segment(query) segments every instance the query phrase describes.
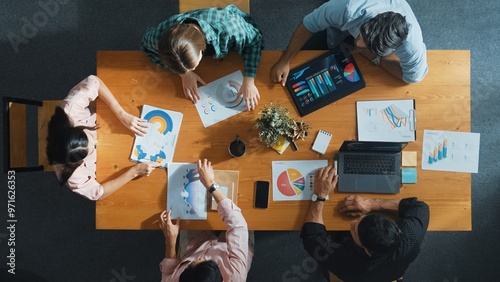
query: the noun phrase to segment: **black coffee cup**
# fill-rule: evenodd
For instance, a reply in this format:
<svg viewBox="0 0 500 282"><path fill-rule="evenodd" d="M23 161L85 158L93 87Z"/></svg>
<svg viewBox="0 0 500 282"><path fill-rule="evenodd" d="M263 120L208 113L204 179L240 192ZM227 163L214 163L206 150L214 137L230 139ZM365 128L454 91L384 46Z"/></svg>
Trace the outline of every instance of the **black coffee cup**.
<svg viewBox="0 0 500 282"><path fill-rule="evenodd" d="M246 145L239 139L239 135L237 135L235 140L233 140L230 144L228 148L229 152L232 157L240 157L244 155L246 151Z"/></svg>

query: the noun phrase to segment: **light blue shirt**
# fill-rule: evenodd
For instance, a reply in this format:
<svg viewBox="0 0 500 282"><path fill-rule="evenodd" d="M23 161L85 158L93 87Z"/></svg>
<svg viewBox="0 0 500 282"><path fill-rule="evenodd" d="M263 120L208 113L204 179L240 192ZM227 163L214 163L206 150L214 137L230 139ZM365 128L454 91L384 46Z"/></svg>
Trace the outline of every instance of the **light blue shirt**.
<svg viewBox="0 0 500 282"><path fill-rule="evenodd" d="M400 59L400 63L403 73L403 80L408 83L414 83L418 82L424 78L428 71L426 53L426 47L423 41L421 29L414 14L408 3L403 0L331 0L313 11L304 18L303 23L308 30L314 33L327 29L327 42L329 47L332 48L337 44L341 42L335 42L343 33L347 32L355 38L359 36L360 32L360 28L363 23L381 13L391 11L403 15L409 25L409 33L407 39L402 45L395 49L394 54Z"/></svg>

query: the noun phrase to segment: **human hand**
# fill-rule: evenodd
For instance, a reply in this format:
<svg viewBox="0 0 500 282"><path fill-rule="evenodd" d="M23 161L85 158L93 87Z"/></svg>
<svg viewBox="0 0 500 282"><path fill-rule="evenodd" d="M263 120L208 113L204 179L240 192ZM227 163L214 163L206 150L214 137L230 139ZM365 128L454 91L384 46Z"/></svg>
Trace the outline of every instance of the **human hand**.
<svg viewBox="0 0 500 282"><path fill-rule="evenodd" d="M180 77L181 77L183 90L186 97L195 103L201 98L200 93L199 95L197 84L198 82L203 85L207 85L206 84L194 71L189 71L184 74L181 74Z"/></svg>
<svg viewBox="0 0 500 282"><path fill-rule="evenodd" d="M141 176L149 176L150 174L153 170L161 165L161 163L155 162L143 162L145 163L140 163L134 166L135 170L135 177Z"/></svg>
<svg viewBox="0 0 500 282"><path fill-rule="evenodd" d="M334 190L338 180L338 176L335 173L335 167L331 165L324 168L320 168L316 170L315 174L314 187L314 192L319 196L324 198Z"/></svg>
<svg viewBox="0 0 500 282"><path fill-rule="evenodd" d="M254 110L258 104L258 100L260 99L260 95L254 83L254 78L245 76L239 93L237 94L239 95L243 95L244 97L248 112L249 111Z"/></svg>
<svg viewBox="0 0 500 282"><path fill-rule="evenodd" d="M282 86L285 86L290 69L289 63L279 60L271 69L271 80L276 83L281 82Z"/></svg>
<svg viewBox="0 0 500 282"><path fill-rule="evenodd" d="M372 199L360 196L355 196L351 195L351 196L346 197L344 201L342 203L339 209L339 212L344 213L347 215L352 216L360 216L365 215L372 211Z"/></svg>
<svg viewBox="0 0 500 282"><path fill-rule="evenodd" d="M147 133L147 130L144 128L148 128L147 120L143 119L141 119L128 113L124 111L123 112L120 116L119 114L119 119L125 127L132 131L134 134L142 136Z"/></svg>
<svg viewBox="0 0 500 282"><path fill-rule="evenodd" d="M200 180L207 190L215 183L213 167L212 168L211 162L204 158L203 162L200 160L198 160L198 168L199 178Z"/></svg>
<svg viewBox="0 0 500 282"><path fill-rule="evenodd" d="M159 225L163 232L165 239L169 239L175 242L176 239L178 235L180 228L180 221L181 221L180 217L177 217L176 224L173 224L171 220L171 209L167 212L166 210L161 213Z"/></svg>

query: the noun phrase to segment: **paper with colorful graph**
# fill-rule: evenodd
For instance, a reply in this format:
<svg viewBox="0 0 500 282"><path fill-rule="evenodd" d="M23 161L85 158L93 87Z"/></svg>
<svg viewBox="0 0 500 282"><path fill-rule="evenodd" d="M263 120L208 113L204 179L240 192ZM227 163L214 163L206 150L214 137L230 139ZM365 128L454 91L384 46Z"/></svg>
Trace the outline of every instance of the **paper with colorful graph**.
<svg viewBox="0 0 500 282"><path fill-rule="evenodd" d="M172 162L176 144L179 133L183 115L182 113L162 109L147 105L143 105L142 109L141 118L147 120L149 126L148 133L143 136L136 136L130 159L136 162L153 161L161 163L161 168L167 168L167 164Z"/></svg>
<svg viewBox="0 0 500 282"><path fill-rule="evenodd" d="M359 101L356 103L357 115L358 139L360 141L404 142L416 141L416 131L415 102L412 98L408 100L392 100L370 101Z"/></svg>
<svg viewBox="0 0 500 282"><path fill-rule="evenodd" d="M207 219L207 191L199 179L199 175L196 163L168 163L168 170L167 204L166 211L171 210L171 218L181 217L181 219L188 219L203 220Z"/></svg>
<svg viewBox="0 0 500 282"><path fill-rule="evenodd" d="M328 160L307 160L303 161L272 161L273 189L273 201L310 200L313 193L315 171L319 168L328 166Z"/></svg>
<svg viewBox="0 0 500 282"><path fill-rule="evenodd" d="M422 153L422 170L429 170L448 171L459 172L478 173L480 142L480 133L459 132L430 130L424 130Z"/></svg>
<svg viewBox="0 0 500 282"><path fill-rule="evenodd" d="M201 98L195 105L204 126L207 127L237 114L246 110L246 105L242 96L236 95L240 90L243 80L243 76L240 70L228 75L199 88L198 88Z"/></svg>

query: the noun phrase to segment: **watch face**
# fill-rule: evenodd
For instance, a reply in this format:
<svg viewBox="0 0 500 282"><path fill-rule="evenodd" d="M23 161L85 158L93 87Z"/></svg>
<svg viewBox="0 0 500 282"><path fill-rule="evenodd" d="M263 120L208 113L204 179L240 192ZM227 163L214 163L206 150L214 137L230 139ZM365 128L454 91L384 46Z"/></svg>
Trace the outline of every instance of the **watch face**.
<svg viewBox="0 0 500 282"><path fill-rule="evenodd" d="M318 196L316 195L318 194L313 194L311 198L312 201L317 201Z"/></svg>
<svg viewBox="0 0 500 282"><path fill-rule="evenodd" d="M215 182L212 187L216 189L219 189L220 185L216 182Z"/></svg>

